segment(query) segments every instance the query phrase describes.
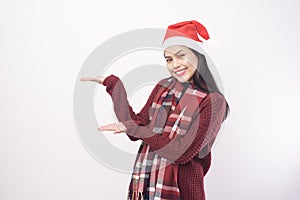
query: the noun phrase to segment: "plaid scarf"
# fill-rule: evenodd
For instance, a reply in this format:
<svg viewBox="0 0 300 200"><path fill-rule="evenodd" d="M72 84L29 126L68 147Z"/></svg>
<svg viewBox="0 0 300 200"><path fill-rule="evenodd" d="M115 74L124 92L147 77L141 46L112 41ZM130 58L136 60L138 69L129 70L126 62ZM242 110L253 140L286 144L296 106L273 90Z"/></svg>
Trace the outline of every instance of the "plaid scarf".
<svg viewBox="0 0 300 200"><path fill-rule="evenodd" d="M191 85L188 83L181 83L172 77L165 81L154 99L152 105L149 118L151 122L147 126L157 134L161 134L172 139L176 136L176 134L184 135L188 129L193 116L202 100L207 95L197 90L196 85ZM178 165L160 156L152 150L149 145L143 142L140 147L135 162L128 193L128 200L154 200L165 199L180 200L180 193L177 180L178 170Z"/></svg>

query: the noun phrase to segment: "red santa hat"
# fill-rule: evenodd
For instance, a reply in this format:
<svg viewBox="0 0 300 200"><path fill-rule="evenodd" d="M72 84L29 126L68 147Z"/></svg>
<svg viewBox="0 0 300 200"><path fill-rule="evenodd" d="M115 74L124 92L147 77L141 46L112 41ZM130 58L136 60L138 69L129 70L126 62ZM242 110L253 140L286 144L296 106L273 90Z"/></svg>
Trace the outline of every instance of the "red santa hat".
<svg viewBox="0 0 300 200"><path fill-rule="evenodd" d="M165 49L171 46L178 45L182 45L195 50L202 54L206 54L203 48L203 42L204 40L208 40L210 38L206 28L200 23L194 20L190 20L192 21L187 21L181 22L168 26L163 42L163 48Z"/></svg>

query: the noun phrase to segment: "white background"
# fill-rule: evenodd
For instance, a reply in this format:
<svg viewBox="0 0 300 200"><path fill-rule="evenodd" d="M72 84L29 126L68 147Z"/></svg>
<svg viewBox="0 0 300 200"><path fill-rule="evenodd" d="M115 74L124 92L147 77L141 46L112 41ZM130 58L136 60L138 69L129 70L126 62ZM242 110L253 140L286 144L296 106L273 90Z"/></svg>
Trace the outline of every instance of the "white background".
<svg viewBox="0 0 300 200"><path fill-rule="evenodd" d="M81 65L92 51L103 42L115 35L138 28L164 28L173 23L195 19L206 26L212 38L208 48L210 56L215 63L222 78L227 100L231 108L231 114L224 127L213 151L213 163L205 179L205 187L208 200L295 200L300 199L300 166L299 123L300 101L299 22L300 4L295 0L262 0L240 1L236 0L218 1L122 1L89 1L63 0L42 1L0 0L0 87L1 91L0 106L1 125L0 130L0 200L56 200L70 199L74 200L125 199L130 176L129 174L117 172L104 166L98 162L85 150L76 131L73 119L73 90Z"/></svg>

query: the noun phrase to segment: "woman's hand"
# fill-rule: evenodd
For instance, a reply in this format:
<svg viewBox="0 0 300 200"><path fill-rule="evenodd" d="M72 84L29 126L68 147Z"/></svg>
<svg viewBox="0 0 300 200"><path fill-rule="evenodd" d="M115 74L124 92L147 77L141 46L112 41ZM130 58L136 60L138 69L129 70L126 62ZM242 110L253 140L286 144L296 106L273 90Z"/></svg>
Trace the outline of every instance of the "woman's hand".
<svg viewBox="0 0 300 200"><path fill-rule="evenodd" d="M95 77L82 77L80 80L84 82L86 81L90 81L95 82L101 84L103 84L104 79L108 76L97 76Z"/></svg>
<svg viewBox="0 0 300 200"><path fill-rule="evenodd" d="M128 131L127 130L123 123L119 122L120 123L116 123L104 125L98 128L99 131L114 131L114 135L116 133L120 133Z"/></svg>

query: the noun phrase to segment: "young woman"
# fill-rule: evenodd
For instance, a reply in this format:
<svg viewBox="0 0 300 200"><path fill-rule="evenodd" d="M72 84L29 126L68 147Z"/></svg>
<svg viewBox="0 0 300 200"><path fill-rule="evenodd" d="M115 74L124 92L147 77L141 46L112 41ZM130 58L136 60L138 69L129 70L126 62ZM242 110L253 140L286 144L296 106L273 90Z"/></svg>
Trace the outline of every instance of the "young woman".
<svg viewBox="0 0 300 200"><path fill-rule="evenodd" d="M136 114L128 103L125 89L123 84L119 78L113 75L108 76L86 77L80 80L85 81L93 81L104 85L112 98L116 115L120 122L101 126L99 130L108 130L117 133L125 132L132 141L142 140L135 162L131 181L129 186L128 199L133 200L145 199L150 200L168 199L177 200L205 200L204 183L204 177L211 166L211 148L223 121L227 118L229 111L229 106L224 96L221 92L208 66L206 53L197 42L201 42L197 35L199 35L205 39L209 38L207 31L203 25L194 20L177 23L168 27L164 40L164 56L166 60L166 64L171 76L158 82L152 91L145 105L140 112Z"/></svg>

